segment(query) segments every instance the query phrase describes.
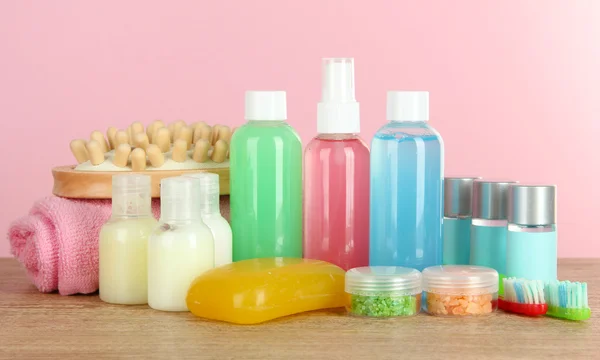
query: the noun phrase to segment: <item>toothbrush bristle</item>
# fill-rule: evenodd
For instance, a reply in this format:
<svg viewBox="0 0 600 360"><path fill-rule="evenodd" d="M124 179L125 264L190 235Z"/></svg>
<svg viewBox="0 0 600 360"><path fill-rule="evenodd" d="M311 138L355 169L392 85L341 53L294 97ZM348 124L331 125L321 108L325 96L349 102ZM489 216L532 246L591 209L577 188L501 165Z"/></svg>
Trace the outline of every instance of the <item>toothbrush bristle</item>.
<svg viewBox="0 0 600 360"><path fill-rule="evenodd" d="M503 278L504 286L504 300L509 302L525 304L545 304L544 287L543 282L536 280L530 280L514 278Z"/></svg>
<svg viewBox="0 0 600 360"><path fill-rule="evenodd" d="M548 283L545 288L545 294L549 305L562 308L579 309L588 307L587 283L564 281L555 280Z"/></svg>

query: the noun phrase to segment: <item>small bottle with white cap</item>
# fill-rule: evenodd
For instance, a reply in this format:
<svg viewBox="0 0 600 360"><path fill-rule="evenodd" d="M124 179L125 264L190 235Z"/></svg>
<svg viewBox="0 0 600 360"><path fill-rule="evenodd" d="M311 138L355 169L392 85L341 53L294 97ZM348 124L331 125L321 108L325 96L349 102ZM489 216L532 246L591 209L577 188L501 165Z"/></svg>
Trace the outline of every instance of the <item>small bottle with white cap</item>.
<svg viewBox="0 0 600 360"><path fill-rule="evenodd" d="M353 58L325 58L323 64L322 101L318 104L317 123L318 134L307 146L305 151L304 194L304 257L331 262L347 270L368 265L369 235L369 150L366 144L358 135L360 131L359 104L355 99L354 62Z"/></svg>
<svg viewBox="0 0 600 360"><path fill-rule="evenodd" d="M201 188L201 182L197 179L189 177L173 177L161 180L161 216L159 225L150 238L148 245L148 303L151 308L166 311L188 311L186 303L187 292L194 279L206 271L214 268L214 239L210 230L202 220L202 213L199 200Z"/></svg>
<svg viewBox="0 0 600 360"><path fill-rule="evenodd" d="M525 278L530 280L553 281L557 279L557 242L556 219L556 185L530 185L514 184L508 190L508 226L506 262L506 276L511 277Z"/></svg>
<svg viewBox="0 0 600 360"><path fill-rule="evenodd" d="M287 123L286 96L285 91L246 91L245 112L246 123L235 131L231 140L230 155L230 178L231 224L233 235L233 261L257 258L276 257L287 257L298 258L302 257L302 144L296 131Z"/></svg>
<svg viewBox="0 0 600 360"><path fill-rule="evenodd" d="M157 222L152 213L151 202L151 180L149 175L129 174L112 176L112 214L108 222L102 227L99 238L99 293L100 299L106 302L116 304L146 304L148 292L147 287L147 251L149 238L157 226Z"/></svg>
<svg viewBox="0 0 600 360"><path fill-rule="evenodd" d="M442 264L443 247L442 242L443 206L444 151L443 142L438 132L429 125L429 92L390 91L387 97L387 124L377 131L371 143L370 198L370 266L400 266L414 268L420 271L429 266Z"/></svg>
<svg viewBox="0 0 600 360"><path fill-rule="evenodd" d="M213 235L215 243L215 267L228 264L232 262L232 233L230 225L227 221L221 214L219 203L220 196L219 175L214 173L202 172L193 174L187 176L195 178L199 180L201 184L200 198L198 200L201 206L202 218L203 222L209 227Z"/></svg>

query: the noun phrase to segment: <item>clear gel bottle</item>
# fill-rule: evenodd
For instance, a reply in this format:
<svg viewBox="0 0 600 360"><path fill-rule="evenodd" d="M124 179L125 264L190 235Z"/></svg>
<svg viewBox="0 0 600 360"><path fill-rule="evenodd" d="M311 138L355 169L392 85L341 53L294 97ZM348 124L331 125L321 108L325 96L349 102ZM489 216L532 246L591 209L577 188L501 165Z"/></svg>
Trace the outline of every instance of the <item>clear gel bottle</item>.
<svg viewBox="0 0 600 360"><path fill-rule="evenodd" d="M377 131L372 141L370 171L370 266L400 266L414 268L421 271L426 267L442 264L443 182L444 152L442 139L438 132L427 123L429 119L429 92L402 92L388 92L387 105L387 118L389 123Z"/></svg>
<svg viewBox="0 0 600 360"><path fill-rule="evenodd" d="M310 141L305 150L304 193L304 257L330 262L346 270L369 265L369 150L366 144L358 135L360 131L359 104L355 99L354 62L352 58L323 58L323 69L322 100L318 105L317 136Z"/></svg>
<svg viewBox="0 0 600 360"><path fill-rule="evenodd" d="M225 218L221 215L219 201L220 197L219 174L205 172L193 174L188 176L193 177L199 180L201 184L201 191L199 201L201 206L202 218L203 222L209 227L213 235L215 243L215 267L228 264L232 262L232 233L230 225Z"/></svg>
<svg viewBox="0 0 600 360"><path fill-rule="evenodd" d="M470 240L472 213L472 202L473 182L480 177L446 177L444 180L444 209L443 232L443 265L468 265L470 261Z"/></svg>
<svg viewBox="0 0 600 360"><path fill-rule="evenodd" d="M157 222L152 213L151 206L151 180L149 175L128 174L124 175L114 175L112 179L112 216L101 229L99 243L99 296L102 301L115 304L147 304L147 255L148 240L151 234L156 227Z"/></svg>
<svg viewBox="0 0 600 360"><path fill-rule="evenodd" d="M231 224L233 235L233 261L257 258L278 257L302 258L302 144L297 132L287 123L286 96L285 91L246 91L245 112L246 124L237 129L232 136L230 154L230 182Z"/></svg>
<svg viewBox="0 0 600 360"><path fill-rule="evenodd" d="M509 188L508 205L508 226L506 275L533 280L550 281L557 279L557 242L556 219L556 187L552 185L514 185Z"/></svg>
<svg viewBox="0 0 600 360"><path fill-rule="evenodd" d="M511 184L516 183L511 181L498 181L476 180L473 186L473 217L471 229L471 239L470 264L473 265L483 266L495 269L502 278L506 273L506 242L507 210L508 190Z"/></svg>
<svg viewBox="0 0 600 360"><path fill-rule="evenodd" d="M193 280L198 276L214 267L214 241L211 231L202 220L202 213L199 200L202 185L198 179L187 177L173 177L161 180L161 216L158 227L151 236L148 246L148 304L152 309L167 311L187 311L186 298L188 290Z"/></svg>

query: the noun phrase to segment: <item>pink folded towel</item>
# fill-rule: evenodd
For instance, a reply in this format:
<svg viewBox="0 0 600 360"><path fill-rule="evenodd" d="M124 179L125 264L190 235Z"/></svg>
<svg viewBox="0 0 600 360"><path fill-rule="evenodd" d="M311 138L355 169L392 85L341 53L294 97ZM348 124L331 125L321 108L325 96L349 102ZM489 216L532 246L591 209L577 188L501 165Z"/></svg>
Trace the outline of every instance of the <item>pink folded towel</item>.
<svg viewBox="0 0 600 360"><path fill-rule="evenodd" d="M49 197L35 203L29 214L11 224L8 233L12 253L25 267L29 277L40 292L52 292L57 290L62 295L82 294L92 293L98 290L98 245L100 229L111 215L111 200L81 200ZM152 210L156 218L159 218L160 208L158 200L153 200Z"/></svg>

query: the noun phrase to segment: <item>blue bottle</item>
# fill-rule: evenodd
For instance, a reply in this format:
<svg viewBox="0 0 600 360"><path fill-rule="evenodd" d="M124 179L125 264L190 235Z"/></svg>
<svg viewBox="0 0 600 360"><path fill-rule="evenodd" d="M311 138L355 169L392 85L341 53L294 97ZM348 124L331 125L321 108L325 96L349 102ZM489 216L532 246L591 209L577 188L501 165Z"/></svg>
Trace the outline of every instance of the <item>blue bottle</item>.
<svg viewBox="0 0 600 360"><path fill-rule="evenodd" d="M489 267L495 269L502 278L506 273L507 210L508 194L508 190L511 185L517 183L512 181L498 181L476 180L473 186L473 217L471 229L471 239L470 264L475 265Z"/></svg>
<svg viewBox="0 0 600 360"><path fill-rule="evenodd" d="M387 118L389 122L376 133L371 144L370 195L370 257L369 261L371 266L401 266L415 268L421 271L426 267L442 264L443 177L444 152L442 139L437 131L427 124L429 117L429 92L404 92L394 91L387 94Z"/></svg>
<svg viewBox="0 0 600 360"><path fill-rule="evenodd" d="M519 185L511 186L508 193L508 225L506 275L534 280L552 281L557 279L557 242L556 219L556 187L552 185Z"/></svg>
<svg viewBox="0 0 600 360"><path fill-rule="evenodd" d="M472 213L472 204L473 182L480 177L446 177L444 180L444 209L443 232L443 265L468 265L470 261L470 240Z"/></svg>

